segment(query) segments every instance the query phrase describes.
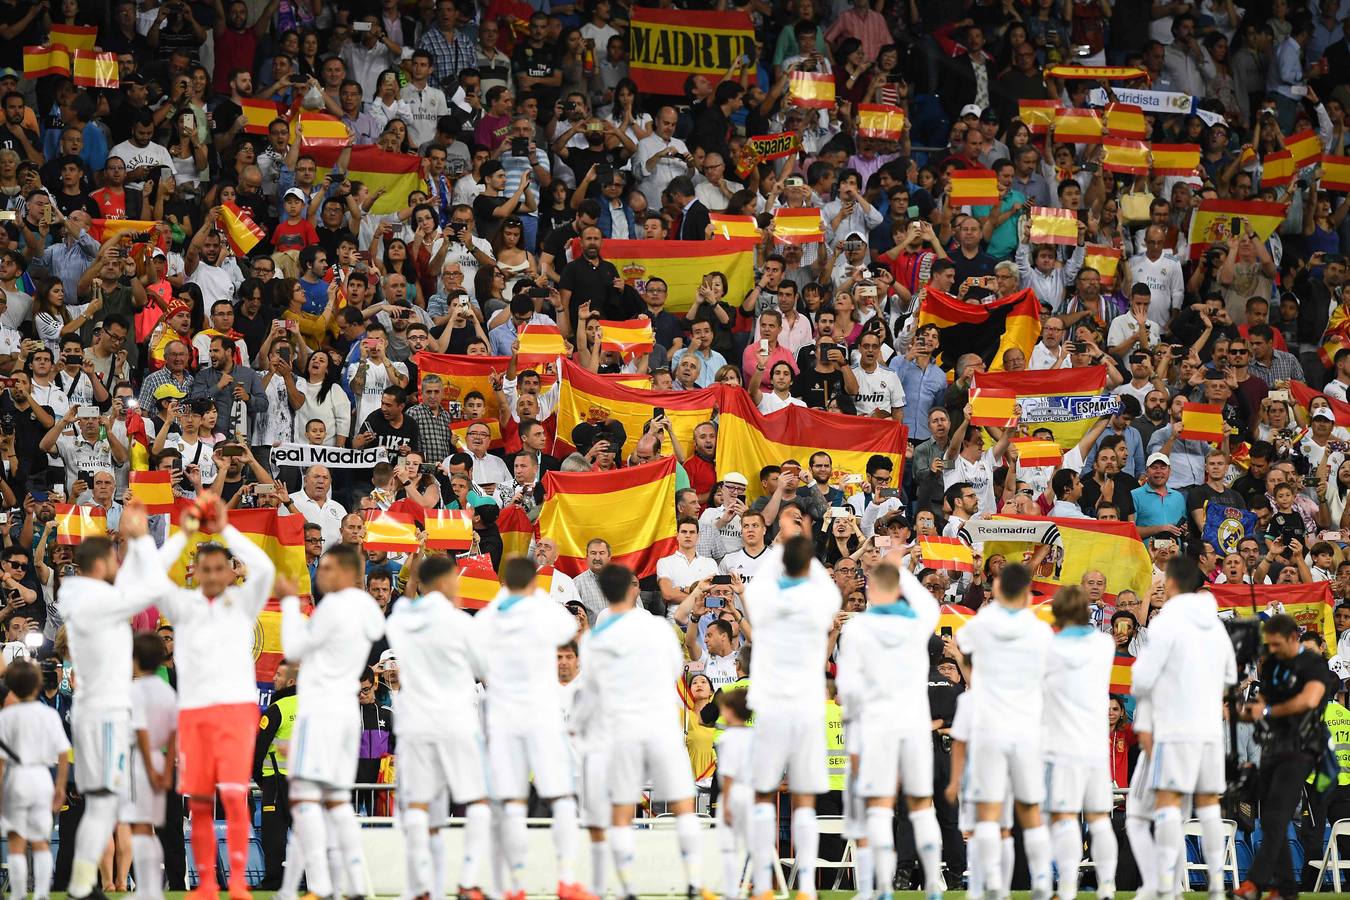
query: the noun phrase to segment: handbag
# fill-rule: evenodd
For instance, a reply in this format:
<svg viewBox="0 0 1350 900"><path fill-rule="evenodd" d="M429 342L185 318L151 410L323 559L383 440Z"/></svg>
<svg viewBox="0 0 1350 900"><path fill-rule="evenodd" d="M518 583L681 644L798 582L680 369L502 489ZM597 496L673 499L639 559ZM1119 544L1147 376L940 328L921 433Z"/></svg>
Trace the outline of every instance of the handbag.
<svg viewBox="0 0 1350 900"><path fill-rule="evenodd" d="M1119 203L1120 219L1130 225L1136 225L1148 222L1150 218L1150 207L1155 198L1150 192L1132 192L1121 195Z"/></svg>

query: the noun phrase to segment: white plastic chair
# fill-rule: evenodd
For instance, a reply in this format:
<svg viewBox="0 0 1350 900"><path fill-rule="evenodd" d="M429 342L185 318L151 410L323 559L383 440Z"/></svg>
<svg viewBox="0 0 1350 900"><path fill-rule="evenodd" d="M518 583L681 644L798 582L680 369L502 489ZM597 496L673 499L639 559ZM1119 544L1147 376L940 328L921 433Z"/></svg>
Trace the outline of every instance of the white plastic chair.
<svg viewBox="0 0 1350 900"><path fill-rule="evenodd" d="M1333 824L1323 857L1320 861L1310 861L1312 865L1320 870L1314 888L1314 893L1321 891L1323 883L1329 868L1334 891L1338 893L1342 892L1342 870L1350 868L1350 859L1341 856L1339 852L1339 838L1350 838L1350 819L1341 819Z"/></svg>
<svg viewBox="0 0 1350 900"><path fill-rule="evenodd" d="M841 858L837 860L829 860L817 857L816 869L836 869L836 877L832 890L838 890L843 881L844 870L855 870L856 843L849 838L845 843ZM842 836L843 828L843 816L819 816L817 820L819 836L829 835ZM795 885L798 869L797 860L785 858L780 862L791 862L791 866L787 879L787 886L789 890ZM856 870L854 874L856 884Z"/></svg>
<svg viewBox="0 0 1350 900"><path fill-rule="evenodd" d="M1233 889L1240 885L1237 863L1236 842L1237 824L1234 820L1222 819L1224 830L1224 863L1223 868L1225 880L1231 876ZM1184 823L1184 836L1202 838L1202 827L1199 819L1190 819ZM1208 871L1205 862L1191 863L1188 858L1186 865L1186 882L1182 890L1189 890L1189 882L1191 871Z"/></svg>

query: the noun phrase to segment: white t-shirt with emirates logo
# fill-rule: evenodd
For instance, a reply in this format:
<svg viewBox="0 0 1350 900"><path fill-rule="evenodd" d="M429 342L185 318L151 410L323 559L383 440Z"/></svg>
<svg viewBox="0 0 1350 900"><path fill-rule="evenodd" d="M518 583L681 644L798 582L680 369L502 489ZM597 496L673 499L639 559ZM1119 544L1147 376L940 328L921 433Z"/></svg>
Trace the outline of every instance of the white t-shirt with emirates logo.
<svg viewBox="0 0 1350 900"><path fill-rule="evenodd" d="M855 366L852 371L858 383L858 391L854 396L856 413L861 416L870 416L877 409L889 412L901 409L906 405L904 391L898 376L892 371L879 365L869 374L860 366Z"/></svg>

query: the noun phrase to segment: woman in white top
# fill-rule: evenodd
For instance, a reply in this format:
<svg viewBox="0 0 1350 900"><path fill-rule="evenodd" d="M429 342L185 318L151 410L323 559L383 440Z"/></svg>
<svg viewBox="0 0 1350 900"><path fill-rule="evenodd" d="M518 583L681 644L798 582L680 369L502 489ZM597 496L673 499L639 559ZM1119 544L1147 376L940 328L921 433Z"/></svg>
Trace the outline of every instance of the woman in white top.
<svg viewBox="0 0 1350 900"><path fill-rule="evenodd" d="M789 394L794 378L794 374L791 367L786 361L779 360L768 371L771 387L770 392L764 392L761 388L761 382L764 374L763 367L764 354L761 350L759 363L752 376L749 388L751 398L761 413L768 414L793 405L805 407L805 402Z"/></svg>
<svg viewBox="0 0 1350 900"><path fill-rule="evenodd" d="M413 121L414 111L410 103L399 97L400 87L398 73L393 69L385 69L378 77L375 95L365 103L367 113L373 118L382 132L390 120L399 119L406 123Z"/></svg>
<svg viewBox="0 0 1350 900"><path fill-rule="evenodd" d="M189 108L174 115L171 128L173 137L167 148L173 162L175 182L179 184L189 183L198 184L209 176L207 148L197 140L196 116Z"/></svg>
<svg viewBox="0 0 1350 900"><path fill-rule="evenodd" d="M654 133L651 115L642 111L637 87L633 79L625 77L618 82L615 88L614 100L609 116L619 130L624 132L634 144ZM613 146L618 146L619 142L615 137Z"/></svg>
<svg viewBox="0 0 1350 900"><path fill-rule="evenodd" d="M346 446L351 424L352 407L348 396L337 383L341 369L333 365L327 353L317 352L310 356L305 367L305 378L296 380L296 387L304 397L304 401L294 414L295 441L305 442L304 431L309 421L317 419L324 423L326 430L325 444L332 446Z"/></svg>
<svg viewBox="0 0 1350 900"><path fill-rule="evenodd" d="M512 216L505 219L492 242L494 256L497 262L497 268L505 275L507 280L504 290L505 297L509 299L513 296L517 282L524 280L533 280L540 274L535 258L521 246L523 239L523 227L519 218Z"/></svg>

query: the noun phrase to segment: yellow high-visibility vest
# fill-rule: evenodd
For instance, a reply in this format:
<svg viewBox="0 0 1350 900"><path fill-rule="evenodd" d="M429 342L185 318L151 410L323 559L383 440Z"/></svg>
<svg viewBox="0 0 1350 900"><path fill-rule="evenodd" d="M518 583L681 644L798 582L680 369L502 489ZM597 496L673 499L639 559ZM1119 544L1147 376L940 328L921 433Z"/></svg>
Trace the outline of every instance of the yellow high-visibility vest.
<svg viewBox="0 0 1350 900"><path fill-rule="evenodd" d="M841 707L836 701L826 701L826 749L830 791L844 791L846 775L849 765L849 759L846 751Z"/></svg>

